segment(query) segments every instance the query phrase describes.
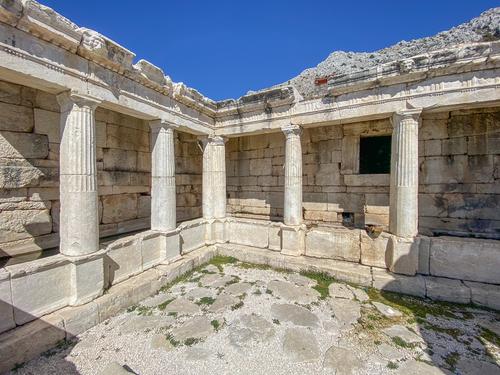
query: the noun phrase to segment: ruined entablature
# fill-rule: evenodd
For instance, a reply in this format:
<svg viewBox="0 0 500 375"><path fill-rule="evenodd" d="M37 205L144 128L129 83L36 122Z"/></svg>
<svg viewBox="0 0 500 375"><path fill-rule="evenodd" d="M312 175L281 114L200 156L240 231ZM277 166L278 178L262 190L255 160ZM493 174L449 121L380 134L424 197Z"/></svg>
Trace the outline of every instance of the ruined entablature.
<svg viewBox="0 0 500 375"><path fill-rule="evenodd" d="M44 81L46 87L56 93L69 89L91 94L101 99L104 106L117 107L146 119L166 117L196 134L203 134L215 131L228 136L260 131L276 131L285 123L293 120L302 125L329 124L376 116L389 116L392 112L404 107L407 101L416 101L423 109L455 105L476 100L465 92L483 90L481 101L498 102L498 70L500 66L500 42L480 42L464 44L397 60L354 73L329 76L325 84L318 84L314 95L306 100L293 85L280 85L245 95L238 99L230 99L216 102L182 83L174 83L162 69L143 59L134 64L135 54L94 30L80 27L51 9L32 0L0 0L0 27L5 36L0 46L0 52L4 54L3 68Z"/></svg>

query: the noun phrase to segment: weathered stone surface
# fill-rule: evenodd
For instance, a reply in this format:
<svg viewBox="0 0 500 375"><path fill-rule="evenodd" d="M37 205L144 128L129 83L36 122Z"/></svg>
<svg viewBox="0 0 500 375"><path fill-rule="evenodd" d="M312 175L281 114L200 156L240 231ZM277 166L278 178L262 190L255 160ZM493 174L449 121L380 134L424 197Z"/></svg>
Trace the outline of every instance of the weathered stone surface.
<svg viewBox="0 0 500 375"><path fill-rule="evenodd" d="M48 139L46 135L30 133L22 133L4 131L0 133L0 157L4 158L33 159L43 159L47 157L49 152L48 143Z"/></svg>
<svg viewBox="0 0 500 375"><path fill-rule="evenodd" d="M363 363L360 358L357 357L353 350L349 350L344 348L332 346L326 351L324 359L323 366L329 368L335 368L335 375L349 375L354 374L363 367Z"/></svg>
<svg viewBox="0 0 500 375"><path fill-rule="evenodd" d="M227 283L233 280L233 277L229 275L223 275L218 273L216 274L207 274L201 277L199 281L203 287L211 287L215 288L223 286Z"/></svg>
<svg viewBox="0 0 500 375"><path fill-rule="evenodd" d="M500 310L500 286L498 285L479 283L464 281L465 286L469 288L471 292L471 299L472 303L490 308L496 310Z"/></svg>
<svg viewBox="0 0 500 375"><path fill-rule="evenodd" d="M185 357L187 361L201 361L206 360L214 353L211 351L203 348L193 347L194 348L189 348L186 352L186 353Z"/></svg>
<svg viewBox="0 0 500 375"><path fill-rule="evenodd" d="M208 311L213 312L219 312L230 309L233 306L240 302L239 299L233 296L229 295L223 293L218 296L210 307Z"/></svg>
<svg viewBox="0 0 500 375"><path fill-rule="evenodd" d="M188 339L203 339L207 337L213 333L213 328L210 322L210 320L205 317L196 317L191 319L184 323L180 326L171 330L171 334L176 341L183 343Z"/></svg>
<svg viewBox="0 0 500 375"><path fill-rule="evenodd" d="M383 343L377 346L377 350L383 358L384 358L390 361L398 361L403 358L405 357L405 353L399 350L395 347L386 343Z"/></svg>
<svg viewBox="0 0 500 375"><path fill-rule="evenodd" d="M169 340L167 340L166 336L161 334L156 334L152 337L151 342L151 347L154 349L166 351L166 352L174 350L175 348L171 343Z"/></svg>
<svg viewBox="0 0 500 375"><path fill-rule="evenodd" d="M185 294L185 298L192 300L197 300L201 298L208 297L212 298L216 295L216 291L213 289L201 287L197 287L197 288L192 289Z"/></svg>
<svg viewBox="0 0 500 375"><path fill-rule="evenodd" d="M52 223L49 210L18 210L14 211L4 211L0 212L0 234L1 242L5 242L38 236L52 232Z"/></svg>
<svg viewBox="0 0 500 375"><path fill-rule="evenodd" d="M388 234L384 233L375 238L371 238L366 232L362 231L360 232L361 240L360 248L361 262L362 264L376 267L385 268L386 266L386 253L388 248L388 244L390 237Z"/></svg>
<svg viewBox="0 0 500 375"><path fill-rule="evenodd" d="M370 299L368 295L364 290L347 285L347 286L353 293L355 297L355 299L359 301L360 302L364 302L369 300Z"/></svg>
<svg viewBox="0 0 500 375"><path fill-rule="evenodd" d="M107 365L106 365L101 374L104 375L129 375L134 373L132 371L128 371L125 367L116 362L112 362Z"/></svg>
<svg viewBox="0 0 500 375"><path fill-rule="evenodd" d="M10 283L10 277L9 273L4 270L0 270L0 315L2 318L0 321L0 333L12 328L16 326L14 319L14 315L12 303L12 295Z"/></svg>
<svg viewBox="0 0 500 375"><path fill-rule="evenodd" d="M360 249L359 232L343 229L328 230L326 229L316 229L308 232L306 236L306 255L314 257L336 259L357 262L360 260Z"/></svg>
<svg viewBox="0 0 500 375"><path fill-rule="evenodd" d="M352 291L351 291L346 284L331 283L328 289L329 290L329 294L332 298L336 298L353 299L354 295Z"/></svg>
<svg viewBox="0 0 500 375"><path fill-rule="evenodd" d="M350 300L329 299L328 301L330 305L332 311L335 318L340 324L342 326L349 326L357 322L361 315L361 307L360 303L356 301Z"/></svg>
<svg viewBox="0 0 500 375"><path fill-rule="evenodd" d="M425 297L426 293L426 285L423 277L418 275L416 276L408 276L395 274L388 272L385 270L373 268L373 287L377 289L412 295L420 297Z"/></svg>
<svg viewBox="0 0 500 375"><path fill-rule="evenodd" d="M382 330L385 334L392 338L398 337L405 341L406 343L410 344L414 344L424 342L423 338L407 329L406 327L399 325L395 325L390 327Z"/></svg>
<svg viewBox="0 0 500 375"><path fill-rule="evenodd" d="M34 113L35 124L34 129L35 133L47 135L49 143L60 143L60 114L56 112L48 111L35 108Z"/></svg>
<svg viewBox="0 0 500 375"><path fill-rule="evenodd" d="M456 370L457 368L458 373L465 375L498 375L500 372L500 366L496 363L487 362L474 359L465 358L461 358L456 365Z"/></svg>
<svg viewBox="0 0 500 375"><path fill-rule="evenodd" d="M0 102L0 130L5 131L28 132L32 132L34 124L33 117L33 109L23 106L9 104Z"/></svg>
<svg viewBox="0 0 500 375"><path fill-rule="evenodd" d="M285 333L283 344L283 350L290 358L291 362L310 362L318 360L320 356L319 346L313 333L307 329L303 328L289 328Z"/></svg>
<svg viewBox="0 0 500 375"><path fill-rule="evenodd" d="M400 316L404 315L398 310L382 303L378 302L372 302L372 303L381 314L388 318L402 317Z"/></svg>
<svg viewBox="0 0 500 375"><path fill-rule="evenodd" d="M292 273L286 277L288 281L292 282L300 286L308 287L312 287L317 284L315 280L312 279L302 275L294 273Z"/></svg>
<svg viewBox="0 0 500 375"><path fill-rule="evenodd" d="M244 294L248 292L252 285L250 283L246 282L241 282L239 283L235 283L230 285L225 288L225 293L232 294L230 295L238 296Z"/></svg>
<svg viewBox="0 0 500 375"><path fill-rule="evenodd" d="M459 280L455 280L443 278L431 277L425 277L426 293L427 297L436 300L447 301L466 304L471 302L471 290L464 283Z"/></svg>
<svg viewBox="0 0 500 375"><path fill-rule="evenodd" d="M439 276L480 282L500 284L500 250L500 241L461 238L443 237L431 238L430 257L430 273L434 276Z"/></svg>
<svg viewBox="0 0 500 375"><path fill-rule="evenodd" d="M105 224L110 223L114 223L133 219L137 217L137 194L119 194L117 195L106 195L101 198L103 205L103 211L102 222Z"/></svg>
<svg viewBox="0 0 500 375"><path fill-rule="evenodd" d="M180 315L191 315L196 314L200 312L199 306L188 300L184 298L180 297L171 302L165 307L164 311L167 313L171 312L176 313Z"/></svg>
<svg viewBox="0 0 500 375"><path fill-rule="evenodd" d="M300 306L288 304L275 304L271 306L271 312L272 316L280 321L288 321L300 326L314 327L318 325L319 321L318 317L311 312L305 308Z"/></svg>
<svg viewBox="0 0 500 375"><path fill-rule="evenodd" d="M262 248L267 248L269 243L268 226L257 223L249 222L241 221L243 222L231 222L230 225L229 238L230 242L238 244L245 245Z"/></svg>
<svg viewBox="0 0 500 375"><path fill-rule="evenodd" d="M241 316L238 321L240 325L230 330L229 339L232 344L238 347L244 346L249 343L257 341L260 342L265 341L274 336L275 332L273 324L269 322L260 316L255 314Z"/></svg>
<svg viewBox="0 0 500 375"><path fill-rule="evenodd" d="M401 375L419 375L423 374L434 375L440 375L447 374L447 371L445 371L421 361L412 360L405 362L405 365L397 369L396 374Z"/></svg>
<svg viewBox="0 0 500 375"><path fill-rule="evenodd" d="M290 301L296 302L302 304L308 304L318 299L320 295L317 291L308 287L297 286L288 282L280 281L272 281L268 283L268 288L274 295L284 299Z"/></svg>
<svg viewBox="0 0 500 375"><path fill-rule="evenodd" d="M168 327L173 323L175 319L170 316L150 316L134 315L126 319L125 319L119 329L122 334L127 334L136 332L141 331L143 332L147 330L155 330Z"/></svg>
<svg viewBox="0 0 500 375"><path fill-rule="evenodd" d="M141 302L141 306L147 307L149 308L153 308L173 298L173 296L169 294L165 294L161 293L156 295Z"/></svg>

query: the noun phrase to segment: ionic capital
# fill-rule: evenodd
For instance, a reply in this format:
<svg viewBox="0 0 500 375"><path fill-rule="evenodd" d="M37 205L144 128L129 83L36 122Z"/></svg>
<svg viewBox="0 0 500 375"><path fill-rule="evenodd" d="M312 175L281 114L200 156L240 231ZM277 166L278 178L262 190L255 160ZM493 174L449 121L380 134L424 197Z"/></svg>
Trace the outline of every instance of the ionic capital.
<svg viewBox="0 0 500 375"><path fill-rule="evenodd" d="M85 107L89 108L93 110L103 101L88 94L83 94L70 90L64 92L59 94L56 98L61 108L61 112L64 113L70 111L75 105L81 108Z"/></svg>
<svg viewBox="0 0 500 375"><path fill-rule="evenodd" d="M281 127L281 129L287 139L288 138L294 136L300 136L302 133L302 127L292 124L291 124Z"/></svg>

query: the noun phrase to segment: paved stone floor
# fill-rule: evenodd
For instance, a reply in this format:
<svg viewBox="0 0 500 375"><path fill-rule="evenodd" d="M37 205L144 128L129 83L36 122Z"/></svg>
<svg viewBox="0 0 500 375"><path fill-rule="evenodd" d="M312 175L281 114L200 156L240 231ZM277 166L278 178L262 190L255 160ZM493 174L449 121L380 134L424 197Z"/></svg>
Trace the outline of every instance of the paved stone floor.
<svg viewBox="0 0 500 375"><path fill-rule="evenodd" d="M238 262L231 258L216 257L211 263L185 276L172 285L168 285L157 295L82 334L75 343L61 345L17 369L17 374L232 374L480 374L500 374L500 314L471 307L431 303L415 298L378 292L335 282L324 275L291 273Z"/></svg>

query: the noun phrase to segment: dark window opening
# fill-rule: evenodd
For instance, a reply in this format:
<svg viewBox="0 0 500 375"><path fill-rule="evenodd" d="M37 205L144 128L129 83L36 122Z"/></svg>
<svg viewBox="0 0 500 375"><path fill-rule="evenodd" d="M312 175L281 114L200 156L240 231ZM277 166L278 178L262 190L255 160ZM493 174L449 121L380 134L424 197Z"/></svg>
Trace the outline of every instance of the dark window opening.
<svg viewBox="0 0 500 375"><path fill-rule="evenodd" d="M391 149L391 136L377 136L373 137L366 137L360 138L360 155L359 174L386 174L390 173Z"/></svg>

